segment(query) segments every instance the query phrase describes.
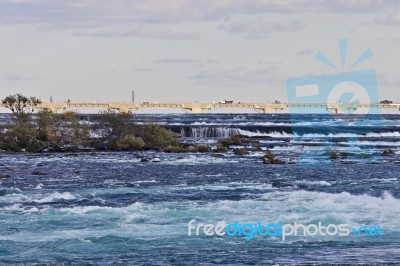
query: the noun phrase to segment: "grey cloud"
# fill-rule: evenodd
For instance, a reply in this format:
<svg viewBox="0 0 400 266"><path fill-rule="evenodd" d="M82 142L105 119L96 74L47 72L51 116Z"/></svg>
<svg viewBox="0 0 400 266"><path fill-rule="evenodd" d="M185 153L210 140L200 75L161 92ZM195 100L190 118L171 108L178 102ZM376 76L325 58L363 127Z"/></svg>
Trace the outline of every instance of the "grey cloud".
<svg viewBox="0 0 400 266"><path fill-rule="evenodd" d="M275 66L271 66L269 67L259 68L253 69L249 69L245 67L241 67L226 69L203 71L191 77L201 84L215 84L219 85L226 84L238 85L260 83L264 83L268 84L275 83L279 78L278 68Z"/></svg>
<svg viewBox="0 0 400 266"><path fill-rule="evenodd" d="M219 26L222 29L224 29L231 33L237 34L238 33L243 33L248 34L248 37L252 38L256 38L263 37L267 33L273 32L290 31L297 31L303 28L305 24L300 21L296 20L288 21L275 21L263 19L257 18L259 19L245 20L237 21L227 24Z"/></svg>
<svg viewBox="0 0 400 266"><path fill-rule="evenodd" d="M386 73L379 72L377 73L377 77L378 85L381 86L390 87L394 87L397 89L400 83L400 78L395 77Z"/></svg>
<svg viewBox="0 0 400 266"><path fill-rule="evenodd" d="M1 78L2 80L11 81L26 81L37 80L40 78L34 77L30 77L18 75L7 75Z"/></svg>
<svg viewBox="0 0 400 266"><path fill-rule="evenodd" d="M318 5L318 9L322 11L339 12L343 12L366 13L373 13L382 10L389 10L393 7L398 7L400 3L396 0L334 0L336 1L328 0L324 0L320 1L316 1Z"/></svg>
<svg viewBox="0 0 400 266"><path fill-rule="evenodd" d="M234 0L218 1L212 0L196 1L186 1L191 2L193 6L196 6L205 13L206 17L211 18L225 18L235 14L258 14L281 13L305 13L303 12L316 13L324 12L339 13L349 12L360 13L373 13L382 10L386 10L400 5L399 1L393 0L310 0L251 0Z"/></svg>
<svg viewBox="0 0 400 266"><path fill-rule="evenodd" d="M201 60L198 60L186 58L166 58L162 59L159 59L152 62L159 63L165 63L182 64L188 64L197 63L201 63Z"/></svg>
<svg viewBox="0 0 400 266"><path fill-rule="evenodd" d="M129 23L146 23L219 20L239 14L267 14L280 12L285 13L304 13L337 12L372 13L384 10L392 10L400 6L400 2L393 0L301 0L288 0L284 1L278 0L227 0L223 1L207 0L138 0L134 1L118 0L70 0L66 1L46 0L0 0L0 23L35 23L57 28L78 28L82 25L89 27L109 25L119 25Z"/></svg>
<svg viewBox="0 0 400 266"><path fill-rule="evenodd" d="M400 12L396 13L393 13L384 18L376 18L375 20L376 24L387 25L400 25Z"/></svg>
<svg viewBox="0 0 400 266"><path fill-rule="evenodd" d="M305 49L300 51L296 54L299 55L309 55L313 53L313 50L311 49Z"/></svg>
<svg viewBox="0 0 400 266"><path fill-rule="evenodd" d="M206 63L211 64L218 64L221 62L218 60L210 59L206 61L208 62Z"/></svg>
<svg viewBox="0 0 400 266"><path fill-rule="evenodd" d="M150 68L135 68L133 69L127 69L124 71L133 72L153 72L157 70Z"/></svg>
<svg viewBox="0 0 400 266"><path fill-rule="evenodd" d="M131 37L150 38L154 38L174 40L199 40L201 36L197 33L193 32L175 32L167 30L157 30L146 28L136 28L132 29L101 29L85 31L80 31L74 32L74 35L80 36L101 37Z"/></svg>

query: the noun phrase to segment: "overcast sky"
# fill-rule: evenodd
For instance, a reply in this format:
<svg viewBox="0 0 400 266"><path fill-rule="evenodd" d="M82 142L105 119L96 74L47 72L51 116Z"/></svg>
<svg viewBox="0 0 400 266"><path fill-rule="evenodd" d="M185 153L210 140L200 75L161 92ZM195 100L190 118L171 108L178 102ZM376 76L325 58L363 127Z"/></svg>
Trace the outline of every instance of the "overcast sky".
<svg viewBox="0 0 400 266"><path fill-rule="evenodd" d="M286 80L295 77L336 73L346 70L369 47L373 52L373 57L351 70L376 69L381 99L400 101L400 1L392 0L217 0L0 0L0 97L19 92L48 100L51 95L56 102L71 99L75 101L131 101L131 91L135 89L136 101L216 101L227 98L238 101L286 100ZM341 37L349 40L345 68L341 68L338 41ZM319 50L340 67L335 70L316 60L315 55Z"/></svg>

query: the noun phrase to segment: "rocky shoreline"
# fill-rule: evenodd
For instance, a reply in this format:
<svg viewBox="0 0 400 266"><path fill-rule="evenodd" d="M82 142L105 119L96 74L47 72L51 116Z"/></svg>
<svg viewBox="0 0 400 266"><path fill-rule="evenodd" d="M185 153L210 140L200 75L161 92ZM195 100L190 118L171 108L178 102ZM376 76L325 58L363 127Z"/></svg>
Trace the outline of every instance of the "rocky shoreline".
<svg viewBox="0 0 400 266"><path fill-rule="evenodd" d="M296 164L296 161L291 159L283 159L276 157L270 149L264 150L259 146L260 142L257 140L245 135L236 135L231 138L220 140L214 145L196 144L185 144L179 143L173 146L169 146L164 148L157 148L153 149L145 148L130 150L128 152L134 152L135 156L139 159L141 163L159 162L161 161L157 157L153 158L143 155L139 155L139 153L144 152L151 151L156 153L160 152L165 153L207 153L217 157L223 157L227 154L232 154L235 156L242 157L249 156L255 153L264 153L258 160L264 164L274 164L279 165L292 164ZM10 151L0 150L0 154L19 154L23 153L36 154L43 154L64 153L66 156L77 157L81 154L90 154L96 157L99 153L108 152L126 152L129 150L123 149L97 149L93 147L80 147L72 149L69 147L61 147L57 149L44 149L34 152L27 152L26 150L14 151ZM347 153L329 149L323 152L319 152L321 156L326 156L333 161L343 161L349 157ZM379 154L383 157L394 156L397 154L392 149L386 148ZM47 173L37 172L33 171L31 175L44 175ZM6 178L8 177L0 174L0 178Z"/></svg>

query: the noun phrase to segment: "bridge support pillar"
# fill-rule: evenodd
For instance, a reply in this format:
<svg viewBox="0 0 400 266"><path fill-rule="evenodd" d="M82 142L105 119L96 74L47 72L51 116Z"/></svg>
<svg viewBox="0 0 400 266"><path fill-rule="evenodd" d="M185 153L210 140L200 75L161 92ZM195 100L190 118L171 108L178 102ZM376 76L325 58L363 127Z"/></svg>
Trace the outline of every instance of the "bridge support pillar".
<svg viewBox="0 0 400 266"><path fill-rule="evenodd" d="M278 113L278 111L282 111L285 109L282 107L278 107L268 106L262 109L263 113L267 114L271 114Z"/></svg>
<svg viewBox="0 0 400 266"><path fill-rule="evenodd" d="M265 109L264 107L263 113L266 114L271 114L276 113L276 109L270 107L266 107Z"/></svg>
<svg viewBox="0 0 400 266"><path fill-rule="evenodd" d="M193 106L191 109L191 113L194 114L198 114L202 113L202 108L199 106Z"/></svg>
<svg viewBox="0 0 400 266"><path fill-rule="evenodd" d="M326 108L326 109L329 113L338 115L339 114L347 114L340 108Z"/></svg>
<svg viewBox="0 0 400 266"><path fill-rule="evenodd" d="M39 111L45 111L53 113L57 113L59 109L57 108L48 107L44 108L38 108Z"/></svg>
<svg viewBox="0 0 400 266"><path fill-rule="evenodd" d="M337 114L337 111L339 111L335 108L326 108L327 111L332 114Z"/></svg>
<svg viewBox="0 0 400 266"><path fill-rule="evenodd" d="M329 113L337 115L340 114L346 114L346 110L347 112L348 110L349 109L339 103L334 103L336 104L328 104L326 108L326 109Z"/></svg>
<svg viewBox="0 0 400 266"><path fill-rule="evenodd" d="M130 113L131 113L131 110L127 108L119 108L118 111L120 113L125 113L123 114Z"/></svg>

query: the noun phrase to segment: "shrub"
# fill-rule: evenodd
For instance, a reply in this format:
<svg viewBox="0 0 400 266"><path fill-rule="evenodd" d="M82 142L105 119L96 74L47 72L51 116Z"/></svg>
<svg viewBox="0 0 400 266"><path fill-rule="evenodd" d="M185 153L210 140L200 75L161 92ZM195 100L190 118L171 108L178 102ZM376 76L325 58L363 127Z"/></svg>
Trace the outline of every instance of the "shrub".
<svg viewBox="0 0 400 266"><path fill-rule="evenodd" d="M145 143L144 142L141 138L137 138L132 135L126 135L117 140L116 145L119 148L125 150L140 150L144 147Z"/></svg>
<svg viewBox="0 0 400 266"><path fill-rule="evenodd" d="M2 134L1 143L1 149L13 151L19 151L24 149L30 152L37 152L41 150L44 145L41 141L37 139L37 132L35 128L30 121L23 122L25 123L18 122L10 126L5 133Z"/></svg>
<svg viewBox="0 0 400 266"><path fill-rule="evenodd" d="M129 135L135 136L137 134L134 133L135 129L132 120L132 114L118 113L116 111L108 110L110 111L101 112L95 119L96 124L93 129L96 133L104 144L105 148L110 149L118 149L117 141L126 136Z"/></svg>
<svg viewBox="0 0 400 266"><path fill-rule="evenodd" d="M144 125L140 127L138 127L138 136L139 136L143 139L145 143L145 147L152 149L164 149L170 146L178 146L178 143L177 138L175 133L158 125Z"/></svg>

